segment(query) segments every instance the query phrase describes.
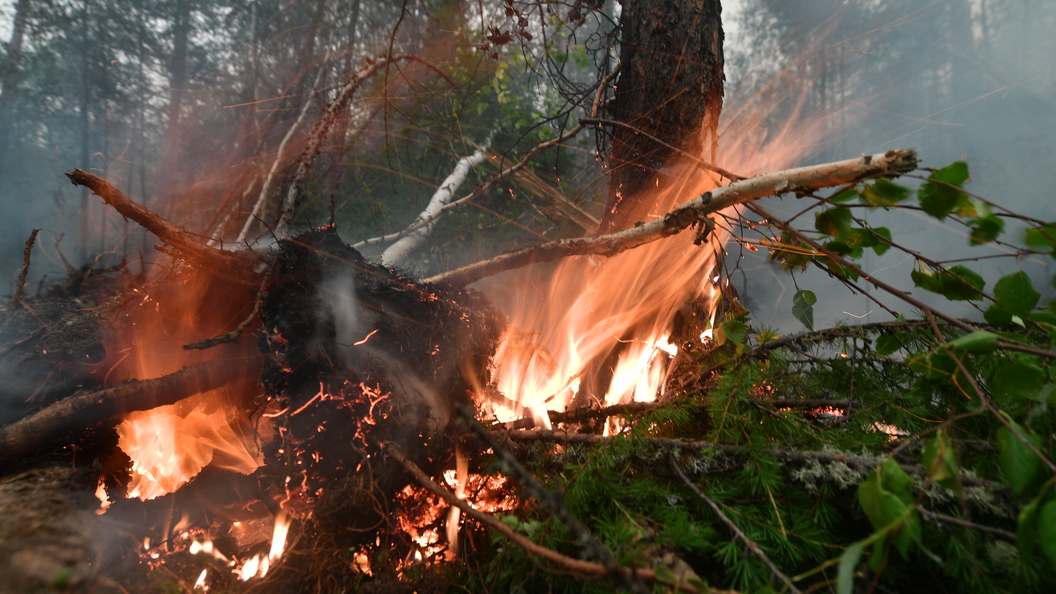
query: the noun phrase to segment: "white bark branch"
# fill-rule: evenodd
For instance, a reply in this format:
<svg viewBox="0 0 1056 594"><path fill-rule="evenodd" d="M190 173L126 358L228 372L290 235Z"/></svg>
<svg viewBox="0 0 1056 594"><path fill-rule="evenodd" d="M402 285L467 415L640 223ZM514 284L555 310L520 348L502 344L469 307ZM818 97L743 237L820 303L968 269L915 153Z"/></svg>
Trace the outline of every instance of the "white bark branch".
<svg viewBox="0 0 1056 594"><path fill-rule="evenodd" d="M474 166L479 165L485 161L484 146L469 156L460 158L453 171L441 184L430 200L427 206L411 225L425 222L386 249L381 256L381 262L384 266L391 267L404 265L411 254L423 244L433 229L444 207L454 199L454 193L464 181Z"/></svg>
<svg viewBox="0 0 1056 594"><path fill-rule="evenodd" d="M893 150L884 153L842 161L787 170L763 175L729 184L706 193L688 202L659 218L623 231L600 236L565 239L509 253L425 279L425 282L445 282L458 286L465 286L482 278L504 271L575 255L601 255L610 256L677 233L691 226L706 224L708 216L735 205L765 197L790 192L812 192L822 188L854 183L867 178L904 173L917 167L916 153L912 150Z"/></svg>

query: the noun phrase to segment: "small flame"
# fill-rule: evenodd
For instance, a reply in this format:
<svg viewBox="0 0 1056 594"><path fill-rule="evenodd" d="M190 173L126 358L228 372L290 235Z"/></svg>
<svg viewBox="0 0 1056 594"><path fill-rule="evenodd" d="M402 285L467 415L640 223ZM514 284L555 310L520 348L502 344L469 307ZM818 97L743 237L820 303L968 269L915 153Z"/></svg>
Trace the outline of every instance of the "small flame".
<svg viewBox="0 0 1056 594"><path fill-rule="evenodd" d="M109 509L112 504L108 497L104 480L100 477L95 495L100 502L100 508L94 512L98 515L102 515Z"/></svg>
<svg viewBox="0 0 1056 594"><path fill-rule="evenodd" d="M208 592L208 587L205 582L207 576L208 570L204 568L196 581L194 585L194 590L200 590L204 592Z"/></svg>
<svg viewBox="0 0 1056 594"><path fill-rule="evenodd" d="M284 551L291 519L281 510L275 520L271 546L268 554L258 553L245 562L241 568L234 571L239 577L244 582L256 577L263 578L274 564L281 559Z"/></svg>

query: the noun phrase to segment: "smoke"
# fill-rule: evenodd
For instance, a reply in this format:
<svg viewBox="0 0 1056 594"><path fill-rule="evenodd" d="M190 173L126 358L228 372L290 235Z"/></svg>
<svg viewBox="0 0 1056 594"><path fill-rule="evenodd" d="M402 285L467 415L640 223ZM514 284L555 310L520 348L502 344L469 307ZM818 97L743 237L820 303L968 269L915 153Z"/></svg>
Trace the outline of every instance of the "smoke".
<svg viewBox="0 0 1056 594"><path fill-rule="evenodd" d="M1056 204L1046 192L1056 181L1056 170L1050 166L1056 127L1056 71L1048 58L1056 48L1050 30L1056 19L1056 4L981 0L945 0L931 3L789 2L781 0L744 0L726 4L728 115L746 100L769 95L771 120L776 126L796 97L805 103L793 126L824 124L825 134L804 147L800 165L849 158L899 148L916 148L924 166L940 168L960 159L968 162L972 174L966 189L1018 213L1049 221L1056 218ZM994 257L1008 251L994 245L970 247L966 232L918 212L880 210L862 213L871 226L889 226L897 243L937 260L985 257L965 264L983 274L989 288L1000 277L1023 269L1047 288L1054 269L1048 260ZM757 320L787 332L804 330L791 315L793 279L766 261L766 250L753 253L730 244L727 265L735 270L732 281ZM796 274L799 288L814 289L820 299L814 308L817 327L839 321L883 321L891 318L865 295L829 289L836 282L817 270ZM976 309L912 288L913 257L893 249L882 257L867 254L862 265L879 279L906 290L951 314L980 317ZM785 198L763 204L775 215L789 217L807 207L807 201ZM1023 226L1009 220L1004 237L1021 243ZM874 296L909 315L908 306L879 292ZM797 221L803 229L814 227L810 214ZM898 183L915 188L921 182L905 178ZM858 282L864 293L876 293L865 282Z"/></svg>

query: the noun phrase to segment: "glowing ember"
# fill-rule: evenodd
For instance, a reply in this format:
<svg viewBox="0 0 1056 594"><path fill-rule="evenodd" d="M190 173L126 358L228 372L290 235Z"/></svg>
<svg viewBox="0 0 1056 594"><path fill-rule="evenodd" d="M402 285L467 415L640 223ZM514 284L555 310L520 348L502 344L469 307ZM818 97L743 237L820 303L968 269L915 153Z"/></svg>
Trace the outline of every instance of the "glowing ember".
<svg viewBox="0 0 1056 594"><path fill-rule="evenodd" d="M205 393L173 405L132 413L117 427L119 446L133 461L131 481L128 488L128 496L148 500L174 491L211 463L221 468L248 474L261 465L263 455L259 452L251 453L241 438L231 427L227 409L210 404L210 393Z"/></svg>

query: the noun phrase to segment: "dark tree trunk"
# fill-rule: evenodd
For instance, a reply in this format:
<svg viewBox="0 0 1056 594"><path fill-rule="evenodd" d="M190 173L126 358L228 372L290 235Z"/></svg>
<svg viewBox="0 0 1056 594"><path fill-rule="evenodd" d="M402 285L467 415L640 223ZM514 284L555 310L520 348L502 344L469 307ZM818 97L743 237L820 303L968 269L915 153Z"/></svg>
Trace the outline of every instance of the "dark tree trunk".
<svg viewBox="0 0 1056 594"><path fill-rule="evenodd" d="M717 125L722 106L724 73L720 0L624 0L621 21L621 70L612 111L613 119L633 127L614 126L612 130L609 198L599 234L627 227L645 219L650 205L641 201L645 190L662 189L674 180L665 171L677 167L680 155L663 144L708 160L713 159L717 137Z"/></svg>

